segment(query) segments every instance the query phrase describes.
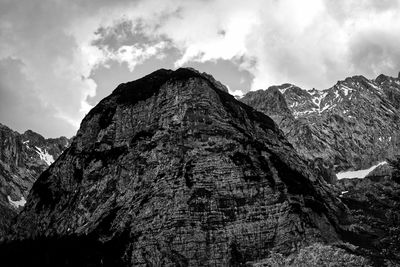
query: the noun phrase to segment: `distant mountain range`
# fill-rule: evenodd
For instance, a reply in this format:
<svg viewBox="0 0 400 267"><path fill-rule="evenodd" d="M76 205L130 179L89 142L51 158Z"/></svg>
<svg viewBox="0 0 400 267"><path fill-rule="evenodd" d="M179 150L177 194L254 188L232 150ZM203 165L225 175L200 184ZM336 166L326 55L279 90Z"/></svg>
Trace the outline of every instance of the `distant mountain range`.
<svg viewBox="0 0 400 267"><path fill-rule="evenodd" d="M331 88L323 90L305 90L291 84L285 84L278 86L272 86L265 90L260 90L248 93L240 100L245 103L273 118L298 153L308 160L309 164L330 182L334 180L334 174L344 170L350 170L367 169L377 163L392 157L399 152L400 132L400 79L381 75L372 81L362 76L354 76L338 82Z"/></svg>
<svg viewBox="0 0 400 267"><path fill-rule="evenodd" d="M30 190L33 184L42 172L50 166L54 161L70 143L69 139L65 137L45 139L43 136L30 130L20 134L4 125L0 124L0 236L1 236L10 219L21 210L25 203Z"/></svg>

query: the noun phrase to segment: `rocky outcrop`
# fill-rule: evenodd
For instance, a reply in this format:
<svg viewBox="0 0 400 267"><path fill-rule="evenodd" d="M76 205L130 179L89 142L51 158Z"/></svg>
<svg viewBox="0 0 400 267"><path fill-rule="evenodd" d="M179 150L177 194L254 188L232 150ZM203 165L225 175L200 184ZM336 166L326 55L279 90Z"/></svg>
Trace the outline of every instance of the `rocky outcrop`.
<svg viewBox="0 0 400 267"><path fill-rule="evenodd" d="M363 179L342 179L337 182L336 186L341 199L349 209L352 215L352 222L349 228L351 232L344 236L346 240L359 246L358 252L363 255L373 259L375 266L400 266L400 226L400 185L392 180L389 175L382 174L382 170L387 169L389 165L382 165L381 171L377 171L375 176L371 174Z"/></svg>
<svg viewBox="0 0 400 267"><path fill-rule="evenodd" d="M22 134L16 132L3 125L0 124L0 215L0 238L2 238L12 218L20 211L24 204L30 190L34 182L39 176L62 152L69 144L69 140L64 137L53 139L46 139L42 136L34 132L29 130Z"/></svg>
<svg viewBox="0 0 400 267"><path fill-rule="evenodd" d="M84 119L78 132L71 145L40 177L33 186L24 209L18 217L11 240L0 249L9 259L18 251L35 255L29 260L60 266L76 262L82 265L143 266L237 266L266 257L272 251L288 254L307 244L315 242L335 242L340 240L339 218L345 216L345 208L338 199L330 194L326 184L315 177L285 138L272 119L237 100L226 92L210 77L190 69L158 70L139 80L119 85L111 95L101 101Z"/></svg>
<svg viewBox="0 0 400 267"><path fill-rule="evenodd" d="M325 90L305 90L289 84L248 93L240 100L272 117L276 121L298 153L312 163L317 160L324 163L327 168L337 173L344 170L366 169L378 162L383 161L387 158L392 158L399 149L399 138L400 128L399 124L400 112L399 108L400 90L400 79L381 75L373 80L369 80L362 76L356 76L340 81L334 86ZM286 108L282 109L274 109L277 104Z"/></svg>

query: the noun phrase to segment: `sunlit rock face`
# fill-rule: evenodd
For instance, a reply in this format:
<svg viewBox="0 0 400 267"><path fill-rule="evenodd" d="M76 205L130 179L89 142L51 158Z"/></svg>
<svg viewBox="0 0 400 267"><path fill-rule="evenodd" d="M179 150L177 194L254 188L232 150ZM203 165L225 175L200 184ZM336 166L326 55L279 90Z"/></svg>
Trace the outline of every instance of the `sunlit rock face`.
<svg viewBox="0 0 400 267"><path fill-rule="evenodd" d="M33 184L39 176L62 152L69 144L69 139L63 137L52 139L46 139L42 136L30 130L22 134L17 133L4 125L0 124L0 239L3 238L9 226L10 221L22 208L26 202L26 199Z"/></svg>
<svg viewBox="0 0 400 267"><path fill-rule="evenodd" d="M400 79L381 75L372 81L362 76L349 77L326 90L304 90L294 85L286 84L279 86L273 86L265 90L250 92L240 100L273 118L297 152L309 162L310 167L316 169L316 173L322 175L328 182L334 182L334 174L342 171L366 169L397 154L399 150L400 134L399 120L400 116Z"/></svg>
<svg viewBox="0 0 400 267"><path fill-rule="evenodd" d="M211 77L191 69L179 69L175 71L159 70L141 79L118 86L111 95L101 101L84 119L79 130L70 147L40 177L33 187L24 209L18 218L12 238L16 247L34 249L37 260L41 256L56 264L74 261L97 265L106 263L125 266L215 266L238 265L265 257L271 251L290 253L302 246L316 241L333 242L339 240L338 217L344 216L344 206L328 192L325 183L316 178L285 138L272 119L237 100L222 89L225 89Z"/></svg>

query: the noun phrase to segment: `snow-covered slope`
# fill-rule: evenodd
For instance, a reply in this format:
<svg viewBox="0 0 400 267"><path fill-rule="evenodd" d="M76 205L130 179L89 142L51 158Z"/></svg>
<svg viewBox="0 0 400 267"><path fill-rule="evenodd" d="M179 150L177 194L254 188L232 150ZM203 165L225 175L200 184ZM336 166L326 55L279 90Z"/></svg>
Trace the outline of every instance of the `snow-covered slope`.
<svg viewBox="0 0 400 267"><path fill-rule="evenodd" d="M384 161L369 167L371 168L366 169L351 171L346 171L338 173L337 176L338 179L351 178L364 178L374 170L378 167L384 165L388 163L385 161Z"/></svg>

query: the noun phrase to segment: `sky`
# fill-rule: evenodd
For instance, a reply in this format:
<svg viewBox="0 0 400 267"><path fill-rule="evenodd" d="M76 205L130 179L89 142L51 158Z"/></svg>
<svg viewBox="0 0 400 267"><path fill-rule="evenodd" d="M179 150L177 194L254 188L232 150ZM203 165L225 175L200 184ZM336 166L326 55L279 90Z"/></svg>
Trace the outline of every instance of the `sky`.
<svg viewBox="0 0 400 267"><path fill-rule="evenodd" d="M137 79L160 68L175 69L181 67L192 67L210 74L228 86L231 94L240 95L252 90L265 89L272 85L291 83L306 89L324 89L349 76L362 75L372 79L382 73L397 77L400 70L400 0L185 0L26 0L0 0L0 122L19 132L31 129L47 137L74 136L82 119L89 110L121 83Z"/></svg>

